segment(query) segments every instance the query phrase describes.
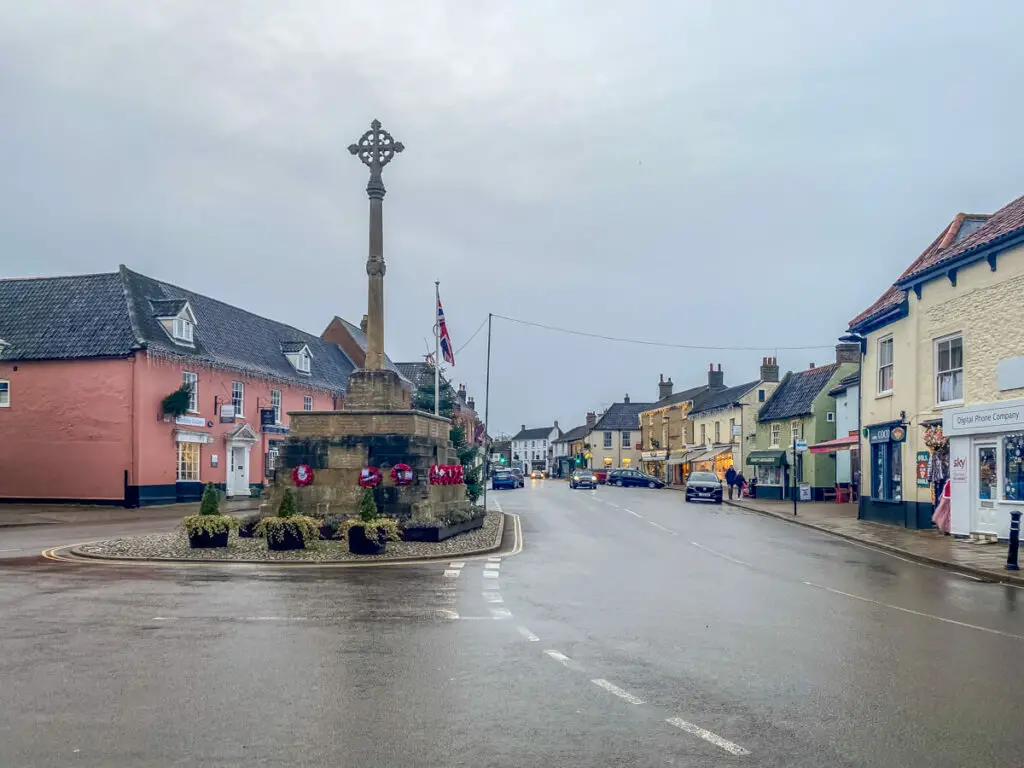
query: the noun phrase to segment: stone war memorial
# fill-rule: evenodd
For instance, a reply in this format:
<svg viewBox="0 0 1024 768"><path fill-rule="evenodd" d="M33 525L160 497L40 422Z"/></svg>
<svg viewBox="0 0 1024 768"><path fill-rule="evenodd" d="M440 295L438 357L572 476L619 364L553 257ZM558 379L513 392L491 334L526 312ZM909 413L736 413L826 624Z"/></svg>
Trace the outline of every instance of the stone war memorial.
<svg viewBox="0 0 1024 768"><path fill-rule="evenodd" d="M381 172L404 148L375 120L359 140L347 149L369 168L369 251L366 266L368 285L365 368L352 372L342 410L290 412L291 430L280 456L271 500L274 509L286 487L292 487L303 510L356 515L364 485L371 485L378 512L405 522L442 520L469 509L465 484L437 469L459 464L450 436L451 420L411 407L411 394L398 374L385 366L383 220L384 185ZM302 473L303 481L293 481L297 468Z"/></svg>

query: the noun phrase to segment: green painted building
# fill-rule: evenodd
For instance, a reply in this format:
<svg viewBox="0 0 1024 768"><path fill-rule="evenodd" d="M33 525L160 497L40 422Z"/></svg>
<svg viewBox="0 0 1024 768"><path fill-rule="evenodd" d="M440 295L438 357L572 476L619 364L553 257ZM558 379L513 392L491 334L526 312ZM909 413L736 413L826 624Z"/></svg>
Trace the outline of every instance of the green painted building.
<svg viewBox="0 0 1024 768"><path fill-rule="evenodd" d="M787 375L759 412L754 450L748 454L745 470L748 481L757 478L757 498L789 499L792 488L792 455L791 450L794 440L804 440L809 446L836 438L836 407L834 398L827 393L843 379L858 370L860 357L860 344L841 343L837 347L837 362ZM822 453L813 454L808 451L798 454L796 462L796 482L810 485L812 500L822 500L826 490L834 490L836 482L836 460L834 454Z"/></svg>

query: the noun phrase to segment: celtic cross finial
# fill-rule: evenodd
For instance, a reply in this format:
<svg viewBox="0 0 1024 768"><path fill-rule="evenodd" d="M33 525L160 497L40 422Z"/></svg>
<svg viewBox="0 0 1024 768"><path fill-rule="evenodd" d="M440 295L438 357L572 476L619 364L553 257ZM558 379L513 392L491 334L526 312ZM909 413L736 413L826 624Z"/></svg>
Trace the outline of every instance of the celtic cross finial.
<svg viewBox="0 0 1024 768"><path fill-rule="evenodd" d="M385 191L381 175L382 168L390 163L396 153L404 151L404 145L394 140L390 133L383 129L379 120L374 119L371 124L370 130L366 131L358 141L348 147L349 152L359 158L370 170L370 178L367 188L368 196L372 198L376 197L383 198Z"/></svg>

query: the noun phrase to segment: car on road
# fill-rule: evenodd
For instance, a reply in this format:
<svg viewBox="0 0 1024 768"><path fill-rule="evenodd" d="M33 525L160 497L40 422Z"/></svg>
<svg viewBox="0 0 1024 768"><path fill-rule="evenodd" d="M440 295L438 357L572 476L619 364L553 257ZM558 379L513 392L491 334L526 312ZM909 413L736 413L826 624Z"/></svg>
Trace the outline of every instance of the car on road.
<svg viewBox="0 0 1024 768"><path fill-rule="evenodd" d="M493 473L491 478L492 484L492 490L497 490L503 488L514 489L519 487L519 483L512 471L506 470L498 470Z"/></svg>
<svg viewBox="0 0 1024 768"><path fill-rule="evenodd" d="M512 473L516 480L517 486L521 488L525 486L525 480L524 475L522 470L518 468L513 468Z"/></svg>
<svg viewBox="0 0 1024 768"><path fill-rule="evenodd" d="M541 470L533 470L530 474L531 479L544 479L544 472Z"/></svg>
<svg viewBox="0 0 1024 768"><path fill-rule="evenodd" d="M664 488L665 483L658 478L633 469L617 469L608 473L606 483L610 485L614 485L618 487L635 487Z"/></svg>
<svg viewBox="0 0 1024 768"><path fill-rule="evenodd" d="M583 487L593 489L597 487L597 479L592 471L584 469L579 469L572 472L569 479L569 487L572 489Z"/></svg>
<svg viewBox="0 0 1024 768"><path fill-rule="evenodd" d="M608 472L605 470L594 470L593 473L598 484L605 484L607 479Z"/></svg>
<svg viewBox="0 0 1024 768"><path fill-rule="evenodd" d="M685 498L686 502L695 501L707 501L722 505L723 495L723 482L712 472L694 472L688 477L685 490Z"/></svg>

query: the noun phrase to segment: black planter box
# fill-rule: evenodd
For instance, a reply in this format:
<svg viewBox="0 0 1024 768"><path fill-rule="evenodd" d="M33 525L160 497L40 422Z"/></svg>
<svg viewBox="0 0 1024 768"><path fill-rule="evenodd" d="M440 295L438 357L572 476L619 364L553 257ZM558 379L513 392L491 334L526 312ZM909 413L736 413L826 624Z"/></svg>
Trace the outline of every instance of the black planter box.
<svg viewBox="0 0 1024 768"><path fill-rule="evenodd" d="M268 535L267 539L268 549L278 551L296 550L305 548L304 542L300 534L296 531L285 528L281 539L275 541Z"/></svg>
<svg viewBox="0 0 1024 768"><path fill-rule="evenodd" d="M209 533L205 531L188 532L190 548L222 548L227 547L229 532L226 528L223 532Z"/></svg>
<svg viewBox="0 0 1024 768"><path fill-rule="evenodd" d="M480 528L483 524L485 518L483 516L449 526L431 527L407 527L403 534L403 540L408 541L431 542L435 543L443 541L456 535Z"/></svg>
<svg viewBox="0 0 1024 768"><path fill-rule="evenodd" d="M375 538L367 538L364 526L360 525L356 525L349 528L347 536L348 540L350 553L361 555L375 555L384 554L386 547L386 540L379 540Z"/></svg>

